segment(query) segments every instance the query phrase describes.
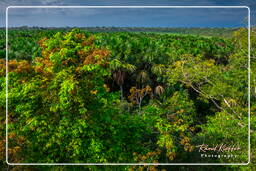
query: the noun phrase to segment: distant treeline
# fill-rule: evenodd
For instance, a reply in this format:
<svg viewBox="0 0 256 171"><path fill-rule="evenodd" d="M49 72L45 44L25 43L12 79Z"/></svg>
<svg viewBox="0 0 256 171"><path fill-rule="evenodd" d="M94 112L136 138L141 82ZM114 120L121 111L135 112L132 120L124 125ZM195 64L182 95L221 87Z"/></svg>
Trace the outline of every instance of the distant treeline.
<svg viewBox="0 0 256 171"><path fill-rule="evenodd" d="M239 29L240 28L183 28L179 27L175 28L161 27L81 27L78 29L85 30L92 32L152 32L167 33L186 34L191 34L209 36L218 36L227 37L231 36L232 32L233 32ZM74 28L72 27L33 27L24 26L20 27L12 27L8 29L17 30L52 30L57 29L70 30ZM5 28L0 28L3 29Z"/></svg>

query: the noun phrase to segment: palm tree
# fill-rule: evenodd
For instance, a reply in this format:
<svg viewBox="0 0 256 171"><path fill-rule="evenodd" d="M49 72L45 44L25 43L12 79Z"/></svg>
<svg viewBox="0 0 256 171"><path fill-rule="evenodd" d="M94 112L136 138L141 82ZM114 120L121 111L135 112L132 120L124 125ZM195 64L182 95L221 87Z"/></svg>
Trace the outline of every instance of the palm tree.
<svg viewBox="0 0 256 171"><path fill-rule="evenodd" d="M120 97L122 101L124 99L123 94L123 85L126 78L127 73L132 72L134 72L136 70L136 66L133 65L128 63L123 63L117 59L115 59L110 62L110 67L113 72L113 78L115 82L119 85L120 89L120 94L121 92Z"/></svg>
<svg viewBox="0 0 256 171"><path fill-rule="evenodd" d="M155 89L155 94L159 95L159 96L163 94L164 92L164 88L160 85L158 85Z"/></svg>
<svg viewBox="0 0 256 171"><path fill-rule="evenodd" d="M121 100L123 100L123 86L126 75L126 73L123 69L122 71L122 68L118 68L117 70L114 70L113 74L113 78L118 85L119 85L121 94L120 97L121 95Z"/></svg>
<svg viewBox="0 0 256 171"><path fill-rule="evenodd" d="M144 70L140 71L138 75L137 74L137 78L136 81L140 83L142 85L148 81L149 79L148 73Z"/></svg>

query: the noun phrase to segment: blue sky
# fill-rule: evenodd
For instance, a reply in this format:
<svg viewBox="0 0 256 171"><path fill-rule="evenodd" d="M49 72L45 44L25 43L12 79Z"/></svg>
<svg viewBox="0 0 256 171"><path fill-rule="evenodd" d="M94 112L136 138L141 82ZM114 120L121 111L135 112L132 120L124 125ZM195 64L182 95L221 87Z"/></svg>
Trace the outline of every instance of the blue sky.
<svg viewBox="0 0 256 171"><path fill-rule="evenodd" d="M90 26L105 26L128 27L247 27L247 22L246 21L248 13L246 8L240 9L161 9L99 9L95 8L91 9L21 9L11 8L8 13L9 21L9 27L16 26L22 26L26 25L31 26L54 27L62 27L69 26L73 27L78 26L83 27ZM175 0L177 1L169 0L121 0L0 0L0 25L1 27L5 26L5 9L7 6L36 5L48 6L55 5L60 5L65 6L70 5L75 6L86 5L90 6L91 5L125 5L150 6L154 5L191 6L191 5L198 6L249 6L251 9L251 21L253 25L256 24L256 0L195 0Z"/></svg>

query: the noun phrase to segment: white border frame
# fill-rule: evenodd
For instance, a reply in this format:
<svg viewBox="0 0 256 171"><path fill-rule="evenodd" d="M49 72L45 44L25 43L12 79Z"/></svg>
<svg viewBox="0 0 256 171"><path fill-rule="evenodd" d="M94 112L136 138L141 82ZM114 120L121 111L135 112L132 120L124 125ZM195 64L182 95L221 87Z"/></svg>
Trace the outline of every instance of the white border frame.
<svg viewBox="0 0 256 171"><path fill-rule="evenodd" d="M251 73L250 66L250 8L247 6L8 6L6 9L6 163L9 165L248 165L250 162L250 71ZM65 8L63 9L70 8L191 8L189 9L196 8L246 8L248 11L248 20L247 24L248 32L248 162L246 163L9 163L8 158L8 10L12 8Z"/></svg>

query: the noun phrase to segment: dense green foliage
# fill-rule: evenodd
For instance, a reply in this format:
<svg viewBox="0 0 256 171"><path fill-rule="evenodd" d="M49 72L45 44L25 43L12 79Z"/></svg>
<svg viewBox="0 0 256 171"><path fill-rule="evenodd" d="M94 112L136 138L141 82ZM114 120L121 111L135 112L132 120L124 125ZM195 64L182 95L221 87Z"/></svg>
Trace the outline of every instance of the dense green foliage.
<svg viewBox="0 0 256 171"><path fill-rule="evenodd" d="M79 27L80 30L84 30L92 32L144 32L165 33L186 34L200 35L207 36L216 36L227 37L231 37L233 32L238 30L240 28L212 28L208 27L204 28L189 28L179 27L175 28L171 27ZM61 31L73 29L70 27L61 27L63 28L57 27L59 28L51 27L34 27L23 26L19 27L9 28L9 30L37 30L43 31L44 30L56 30Z"/></svg>
<svg viewBox="0 0 256 171"><path fill-rule="evenodd" d="M145 52L145 48L151 48L146 51L147 57L141 56L145 58L151 56L157 58L156 56L160 56L161 58L165 58L167 53L169 56L174 55L175 56L186 53L195 55L196 54L204 54L208 56L212 56L213 55L217 56L226 55L222 53L227 53L231 51L229 44L225 44L224 40L216 37L208 38L189 35L182 35L150 33L133 33L120 32L116 33L95 33L102 37L101 45L106 45L114 48L112 53L119 53L119 55L123 54L127 55L131 49L135 47L137 50L129 53L141 53L136 55L138 56ZM9 59L22 59L31 60L31 55L37 55L38 44L36 43L40 40L46 37L51 38L56 32L67 32L67 30L32 30L28 31L18 30L10 30L8 35L9 39ZM0 58L5 58L5 31L1 29L0 34L1 41L0 44ZM125 51L116 51L117 48L123 48ZM121 41L126 41L126 45L121 45ZM81 31L87 34L91 34L89 32ZM140 48L135 46L140 45ZM217 54L213 54L214 51ZM155 50L157 49L161 52ZM178 49L177 53L175 51ZM225 45L223 48L222 45Z"/></svg>
<svg viewBox="0 0 256 171"><path fill-rule="evenodd" d="M149 33L129 33L125 32L111 33L92 33L75 29L70 32L53 30L49 31L32 30L28 31L10 31L9 71L8 99L9 125L9 162L77 162L92 163L115 162L141 163L202 162L219 162L246 163L248 159L248 58L247 30L243 29L234 32L233 37L228 39L216 37L204 37L189 35L184 35ZM235 158L202 158L197 146L201 144L207 144L211 147L222 143L239 146L241 150L230 153L239 156ZM4 124L5 114L5 59L0 60L0 119ZM251 68L255 72L255 48L256 37L254 31L252 35ZM256 101L256 75L252 72L251 81L251 101ZM4 156L4 127L1 125L1 135L0 151ZM255 122L255 114L251 113L252 126ZM255 137L255 128L251 127L252 137ZM251 106L252 113L256 109L255 102ZM5 58L5 53L2 49L0 58ZM256 144L254 139L250 144ZM130 167L131 170L139 167ZM157 167L160 169L169 167Z"/></svg>

